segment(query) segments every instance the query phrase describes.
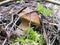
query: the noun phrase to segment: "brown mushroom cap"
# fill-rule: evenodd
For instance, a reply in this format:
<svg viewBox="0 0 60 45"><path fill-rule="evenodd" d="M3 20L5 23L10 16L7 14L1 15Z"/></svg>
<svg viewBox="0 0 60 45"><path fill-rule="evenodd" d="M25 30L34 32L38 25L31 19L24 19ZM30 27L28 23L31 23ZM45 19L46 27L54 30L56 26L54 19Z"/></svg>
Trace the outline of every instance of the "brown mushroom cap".
<svg viewBox="0 0 60 45"><path fill-rule="evenodd" d="M20 13L19 12L19 16L24 15L20 18L23 20L25 20L30 21L30 17L31 15L31 22L38 25L40 24L39 17L37 13L35 12L30 13L30 14L28 13L32 11L33 10L29 9L31 11L28 12L28 10L26 9L24 10ZM27 14L25 13L27 13L29 14Z"/></svg>

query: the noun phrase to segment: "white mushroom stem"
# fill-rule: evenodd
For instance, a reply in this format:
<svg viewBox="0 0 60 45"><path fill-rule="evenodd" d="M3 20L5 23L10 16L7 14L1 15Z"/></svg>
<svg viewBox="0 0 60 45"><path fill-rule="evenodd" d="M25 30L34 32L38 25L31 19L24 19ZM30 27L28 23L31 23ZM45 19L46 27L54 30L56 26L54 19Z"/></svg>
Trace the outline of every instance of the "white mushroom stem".
<svg viewBox="0 0 60 45"><path fill-rule="evenodd" d="M23 30L27 29L29 26L29 22L27 21L22 21L22 22L19 27Z"/></svg>
<svg viewBox="0 0 60 45"><path fill-rule="evenodd" d="M26 21L22 21L21 24L19 25L19 28L16 29L16 31L15 31L16 35L20 36L20 35L24 35L24 31L26 29L29 27L29 22ZM21 30L21 29L23 29ZM20 28L20 29L19 29ZM23 31L22 30L23 30Z"/></svg>

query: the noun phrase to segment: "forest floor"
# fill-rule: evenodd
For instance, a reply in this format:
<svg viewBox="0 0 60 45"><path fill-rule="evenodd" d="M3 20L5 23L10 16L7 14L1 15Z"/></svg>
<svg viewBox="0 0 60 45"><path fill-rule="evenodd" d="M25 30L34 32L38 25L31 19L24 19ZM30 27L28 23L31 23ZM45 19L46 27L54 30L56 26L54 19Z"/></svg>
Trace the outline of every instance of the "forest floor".
<svg viewBox="0 0 60 45"><path fill-rule="evenodd" d="M32 0L34 1L30 0L20 0L22 1L18 0L13 1L9 0L10 1L1 1L0 4L0 45L60 45L60 1L58 0L52 0L52 2L50 2L51 0L50 1L42 0Z"/></svg>

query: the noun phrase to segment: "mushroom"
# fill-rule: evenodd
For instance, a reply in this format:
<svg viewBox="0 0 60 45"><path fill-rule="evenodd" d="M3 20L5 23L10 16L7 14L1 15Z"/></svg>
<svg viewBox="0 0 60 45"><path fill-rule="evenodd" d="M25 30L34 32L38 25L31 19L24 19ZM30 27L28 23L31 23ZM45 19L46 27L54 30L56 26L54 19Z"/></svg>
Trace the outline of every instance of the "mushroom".
<svg viewBox="0 0 60 45"><path fill-rule="evenodd" d="M22 20L21 24L19 26L23 30L27 29L29 27L30 18L31 18L31 23L32 23L38 26L40 26L40 20L38 15L37 12L34 11L28 7L22 11L21 13L19 13L19 16L21 16L21 20ZM21 34L23 33L23 31L21 32L21 30L20 31L18 31L19 29L15 30L18 31L17 33L19 32ZM30 16L32 16L30 17ZM31 13L30 12L31 12ZM20 32L21 32L21 33ZM19 34L18 35L19 35Z"/></svg>
<svg viewBox="0 0 60 45"><path fill-rule="evenodd" d="M40 22L38 14L28 7L20 13L19 12L19 17L20 15L21 17L22 23L21 22L20 26L23 30L28 27L29 27L30 17L31 15L31 23L35 24L36 25L40 25ZM31 12L31 13L30 14L30 12ZM26 15L26 13L27 13L27 14ZM24 15L22 16L21 15Z"/></svg>

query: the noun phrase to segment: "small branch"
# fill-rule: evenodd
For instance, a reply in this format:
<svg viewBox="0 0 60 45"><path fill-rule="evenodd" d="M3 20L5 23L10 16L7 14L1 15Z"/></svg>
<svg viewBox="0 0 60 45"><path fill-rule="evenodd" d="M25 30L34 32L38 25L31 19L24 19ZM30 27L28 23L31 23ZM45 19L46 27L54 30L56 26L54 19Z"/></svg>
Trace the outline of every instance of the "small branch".
<svg viewBox="0 0 60 45"><path fill-rule="evenodd" d="M55 4L60 5L60 1L48 0L45 1L48 2Z"/></svg>
<svg viewBox="0 0 60 45"><path fill-rule="evenodd" d="M44 38L46 41L47 45L49 45L48 39L45 28L44 27L43 21L42 23L43 33Z"/></svg>
<svg viewBox="0 0 60 45"><path fill-rule="evenodd" d="M12 0L7 0L0 2L0 6L3 5L4 5L8 3L14 1Z"/></svg>
<svg viewBox="0 0 60 45"><path fill-rule="evenodd" d="M51 42L51 45L53 45L56 39L57 35L54 37L53 38Z"/></svg>
<svg viewBox="0 0 60 45"><path fill-rule="evenodd" d="M2 45L6 45L5 44L7 40L7 38L5 38L4 43L3 41Z"/></svg>

